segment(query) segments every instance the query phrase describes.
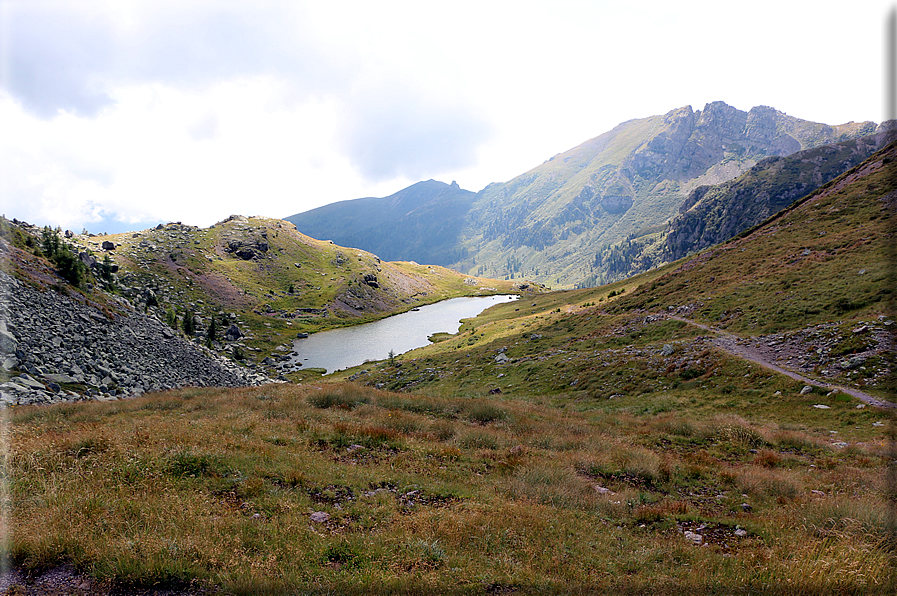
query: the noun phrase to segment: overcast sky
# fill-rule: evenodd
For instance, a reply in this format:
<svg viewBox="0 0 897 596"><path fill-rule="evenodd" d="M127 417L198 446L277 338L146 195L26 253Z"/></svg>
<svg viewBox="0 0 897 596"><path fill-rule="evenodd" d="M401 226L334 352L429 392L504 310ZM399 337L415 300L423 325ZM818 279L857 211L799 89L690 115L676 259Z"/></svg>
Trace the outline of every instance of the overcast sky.
<svg viewBox="0 0 897 596"><path fill-rule="evenodd" d="M503 182L624 121L721 100L742 110L766 104L795 117L831 124L884 119L884 20L894 1L609 2L521 1L308 2L116 0L55 2L0 0L0 210L6 217L90 232L137 230L168 220L207 226L234 213L283 217L336 201L367 196L387 196L416 181L434 178L476 191L491 182Z"/></svg>

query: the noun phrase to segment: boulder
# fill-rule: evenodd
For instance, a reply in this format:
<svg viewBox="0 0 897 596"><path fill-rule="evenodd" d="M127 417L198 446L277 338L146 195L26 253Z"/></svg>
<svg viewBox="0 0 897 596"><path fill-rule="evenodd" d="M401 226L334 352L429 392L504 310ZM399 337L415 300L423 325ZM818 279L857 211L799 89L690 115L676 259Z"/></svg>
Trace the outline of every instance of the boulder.
<svg viewBox="0 0 897 596"><path fill-rule="evenodd" d="M102 249L108 251L113 250L117 247L116 246L113 242L109 241L103 241L102 245Z"/></svg>
<svg viewBox="0 0 897 596"><path fill-rule="evenodd" d="M86 252L79 252L79 258L83 264L89 268L91 268L97 265L97 260Z"/></svg>
<svg viewBox="0 0 897 596"><path fill-rule="evenodd" d="M0 329L0 353L7 354L12 354L16 353L18 346L18 342L14 335L7 330L5 324Z"/></svg>
<svg viewBox="0 0 897 596"><path fill-rule="evenodd" d="M244 336L243 332L240 330L236 324L232 323L226 331L224 336L226 340L230 341L234 341Z"/></svg>

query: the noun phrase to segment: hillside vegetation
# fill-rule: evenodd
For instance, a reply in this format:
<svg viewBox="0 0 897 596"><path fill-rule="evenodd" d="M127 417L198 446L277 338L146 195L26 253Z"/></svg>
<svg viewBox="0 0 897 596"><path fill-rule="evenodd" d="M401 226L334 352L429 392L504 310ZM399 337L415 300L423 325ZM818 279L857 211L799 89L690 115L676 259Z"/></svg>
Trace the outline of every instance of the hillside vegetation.
<svg viewBox="0 0 897 596"><path fill-rule="evenodd" d="M16 507L8 550L19 569L43 570L67 560L93 585L199 587L235 594L332 593L656 593L894 594L897 584L895 409L868 405L893 395L893 312L891 271L897 172L897 146L893 145L738 238L653 271L605 287L536 294L491 308L431 345L396 358L339 373L335 381L228 390L186 389L126 401L15 409L10 416L10 495ZM792 378L767 367L770 362L803 377Z"/></svg>
<svg viewBox="0 0 897 596"><path fill-rule="evenodd" d="M102 236L73 235L68 241L75 254L83 252L85 261L107 259L116 270L108 279L89 279L81 290L101 296L100 287L125 300L121 306L136 308L183 329L185 317L191 321L188 336L206 344L210 327L215 319L214 347L232 353L235 347L251 361L262 360L278 346L288 346L297 333L306 333L368 321L451 297L520 292L519 283L474 278L442 267L406 262L386 262L370 252L338 246L327 240L316 240L298 232L291 223L268 218L235 216L207 228L172 223L139 232ZM235 324L242 335L225 342L225 331ZM28 278L27 271L20 271L20 277Z"/></svg>

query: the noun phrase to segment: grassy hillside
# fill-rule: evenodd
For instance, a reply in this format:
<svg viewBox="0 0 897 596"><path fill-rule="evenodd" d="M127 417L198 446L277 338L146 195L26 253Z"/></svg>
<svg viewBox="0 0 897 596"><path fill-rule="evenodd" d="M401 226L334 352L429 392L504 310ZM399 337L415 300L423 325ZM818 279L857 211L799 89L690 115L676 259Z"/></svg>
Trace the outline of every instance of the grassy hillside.
<svg viewBox="0 0 897 596"><path fill-rule="evenodd" d="M173 223L148 230L105 236L75 236L69 240L76 251L90 252L99 261L107 254L119 271L103 287L163 320L177 316L179 327L189 312L196 316L195 336L204 340L214 317L217 329L216 344L220 349L241 347L249 360L261 360L277 346L289 343L300 331L305 333L368 321L447 298L520 291L513 283L470 277L445 268L406 262L387 262L366 251L346 248L299 233L292 224L276 219L235 216L205 229ZM246 336L235 344L222 341L229 324L236 324ZM112 242L114 249L104 250L103 244Z"/></svg>
<svg viewBox="0 0 897 596"><path fill-rule="evenodd" d="M600 288L539 294L493 307L426 348L340 374L351 383L286 384L234 391L188 389L119 402L16 409L9 417L9 494L15 507L8 550L18 568L41 570L67 560L86 575L126 586L206 586L230 594L335 593L656 593L893 594L897 588L897 529L894 524L895 411L874 407L823 381L893 400L893 309L890 272L897 157L893 146L743 237L649 273ZM808 380L794 379L736 355L731 346L752 347Z"/></svg>

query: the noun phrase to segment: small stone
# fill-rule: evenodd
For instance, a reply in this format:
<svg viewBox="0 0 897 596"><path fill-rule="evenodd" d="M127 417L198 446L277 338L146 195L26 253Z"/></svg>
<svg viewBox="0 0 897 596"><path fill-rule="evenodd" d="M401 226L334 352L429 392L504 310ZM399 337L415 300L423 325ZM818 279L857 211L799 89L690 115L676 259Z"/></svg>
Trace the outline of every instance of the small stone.
<svg viewBox="0 0 897 596"><path fill-rule="evenodd" d="M811 494L818 496L825 496L825 493L822 491L813 489L813 490L809 491L811 492Z"/></svg>
<svg viewBox="0 0 897 596"><path fill-rule="evenodd" d="M600 494L615 494L614 492L609 489L606 488L599 485L593 485L593 489Z"/></svg>
<svg viewBox="0 0 897 596"><path fill-rule="evenodd" d="M830 406L822 404L817 404L813 406L813 407L817 409L830 409Z"/></svg>
<svg viewBox="0 0 897 596"><path fill-rule="evenodd" d="M684 531L684 537L689 540L693 542L694 544L699 545L703 543L703 537L699 534L689 531Z"/></svg>
<svg viewBox="0 0 897 596"><path fill-rule="evenodd" d="M812 391L812 387L808 385L806 385L800 390L800 394L803 395L810 393Z"/></svg>
<svg viewBox="0 0 897 596"><path fill-rule="evenodd" d="M748 535L748 532L743 529L739 528L734 531L735 535L739 537L744 537Z"/></svg>
<svg viewBox="0 0 897 596"><path fill-rule="evenodd" d="M330 519L330 515L327 513L322 511L318 511L311 514L310 518L312 522L320 523L324 523Z"/></svg>

